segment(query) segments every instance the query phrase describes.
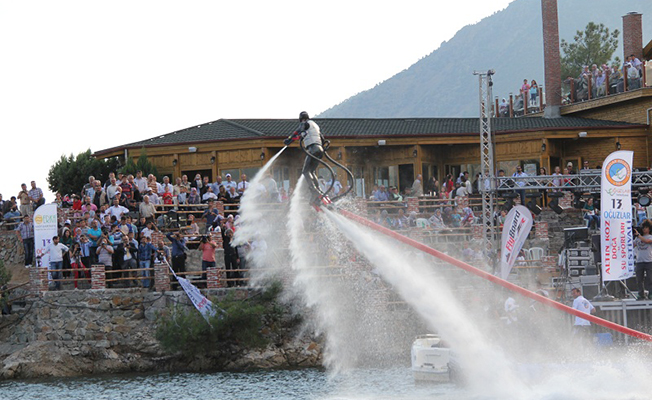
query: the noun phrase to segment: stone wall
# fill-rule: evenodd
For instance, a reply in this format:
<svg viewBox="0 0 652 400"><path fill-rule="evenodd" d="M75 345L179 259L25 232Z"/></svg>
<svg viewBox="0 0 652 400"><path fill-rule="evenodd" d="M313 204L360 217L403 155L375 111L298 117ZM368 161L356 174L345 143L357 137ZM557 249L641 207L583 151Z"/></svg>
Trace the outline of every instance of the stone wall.
<svg viewBox="0 0 652 400"><path fill-rule="evenodd" d="M6 264L18 264L24 262L24 255L21 236L17 231L0 231L0 259Z"/></svg>
<svg viewBox="0 0 652 400"><path fill-rule="evenodd" d="M140 371L225 369L312 366L321 366L321 344L308 333L292 335L282 342L277 341L263 349L245 349L234 347L216 349L215 354L206 354L189 359L183 355L166 353L155 338L157 314L172 304L182 304L190 312L196 312L184 292L157 293L134 289L100 290L45 292L39 297L29 301L24 309L15 311L12 315L0 317L0 378L25 378L49 376L75 376L89 374ZM219 297L225 296L227 289L209 290L209 295ZM252 291L245 289L228 289L239 291L238 298L246 298Z"/></svg>

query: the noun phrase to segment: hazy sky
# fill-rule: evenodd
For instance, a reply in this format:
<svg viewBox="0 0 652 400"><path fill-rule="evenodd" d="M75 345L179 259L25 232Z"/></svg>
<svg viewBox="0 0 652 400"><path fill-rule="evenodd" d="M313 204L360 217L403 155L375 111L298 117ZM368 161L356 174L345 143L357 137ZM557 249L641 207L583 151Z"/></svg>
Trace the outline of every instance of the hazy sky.
<svg viewBox="0 0 652 400"><path fill-rule="evenodd" d="M46 192L48 168L64 154L76 154L87 149L95 151L152 137L220 118L296 118L301 110L316 114L393 76L438 48L442 41L451 39L458 30L506 7L512 0L470 0L336 1L192 1L4 1L0 2L0 80L0 124L3 146L0 192L5 200L19 192L21 183L33 180Z"/></svg>

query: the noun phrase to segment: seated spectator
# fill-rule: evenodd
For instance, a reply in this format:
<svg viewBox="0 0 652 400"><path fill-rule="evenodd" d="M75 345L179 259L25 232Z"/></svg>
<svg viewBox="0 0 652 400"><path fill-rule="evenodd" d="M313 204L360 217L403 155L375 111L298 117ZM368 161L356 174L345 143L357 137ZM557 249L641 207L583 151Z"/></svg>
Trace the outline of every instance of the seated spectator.
<svg viewBox="0 0 652 400"><path fill-rule="evenodd" d="M152 220L148 221L145 227L141 229L140 233L140 237L146 237L151 239L153 233L159 231L156 224Z"/></svg>
<svg viewBox="0 0 652 400"><path fill-rule="evenodd" d="M441 208L437 208L434 213L428 220L433 230L438 231L444 229L446 229L446 226L443 220Z"/></svg>
<svg viewBox="0 0 652 400"><path fill-rule="evenodd" d="M10 207L9 211L4 214L4 219L7 221L12 222L12 220L20 219L21 215L21 214L18 209L17 205L15 203L11 203L13 204L10 204L11 209Z"/></svg>
<svg viewBox="0 0 652 400"><path fill-rule="evenodd" d="M393 219L389 217L387 210L382 210L380 214L380 224L385 227L387 228L391 228L393 224Z"/></svg>
<svg viewBox="0 0 652 400"><path fill-rule="evenodd" d="M227 202L230 203L238 203L240 198L240 194L237 191L235 186L231 186L228 191L227 194Z"/></svg>
<svg viewBox="0 0 652 400"><path fill-rule="evenodd" d="M236 182L232 180L231 174L229 174L227 173L225 177L226 177L226 181L223 182L223 185L227 191L227 193L230 193L231 191L231 187L233 187L237 192L237 186Z"/></svg>
<svg viewBox="0 0 652 400"><path fill-rule="evenodd" d="M389 199L391 201L399 201L399 202L403 201L403 196L401 196L399 192L397 187L394 186L390 188L390 192Z"/></svg>
<svg viewBox="0 0 652 400"><path fill-rule="evenodd" d="M587 226L590 230L592 222L596 222L595 223L596 230L600 228L600 220L599 211L594 206L594 201L593 197L589 197L585 203L583 209L583 213L584 213L583 217L587 220Z"/></svg>
<svg viewBox="0 0 652 400"><path fill-rule="evenodd" d="M224 203L228 201L228 196L225 187L222 185L220 185L219 188L219 193L217 193L217 200L222 202Z"/></svg>
<svg viewBox="0 0 652 400"><path fill-rule="evenodd" d="M200 204L201 202L201 200L197 190L197 188L193 187L191 189L190 195L189 195L187 200L187 204Z"/></svg>
<svg viewBox="0 0 652 400"><path fill-rule="evenodd" d="M474 213L470 207L464 207L462 211L463 213L461 222L462 226L467 227L472 225L475 219Z"/></svg>
<svg viewBox="0 0 652 400"><path fill-rule="evenodd" d="M389 201L389 194L388 194L384 185L380 185L378 190L375 195L376 201Z"/></svg>
<svg viewBox="0 0 652 400"><path fill-rule="evenodd" d="M202 197L202 202L207 203L208 203L209 200L217 200L217 196L213 191L212 187L207 185L206 188L206 190Z"/></svg>
<svg viewBox="0 0 652 400"><path fill-rule="evenodd" d="M193 241L197 240L197 239L200 234L200 230L198 225L195 221L195 219L194 215L190 214L188 217L188 225L182 229L185 235L189 235L188 240Z"/></svg>
<svg viewBox="0 0 652 400"><path fill-rule="evenodd" d="M409 226L409 222L407 216L406 217L403 209L399 209L398 212L397 216L393 219L392 224L392 228L396 230L403 230L408 228Z"/></svg>
<svg viewBox="0 0 652 400"><path fill-rule="evenodd" d="M160 198L157 193L156 193L150 188L149 187L146 195L149 197L150 203L152 203L154 205L158 205L162 204L162 202Z"/></svg>
<svg viewBox="0 0 652 400"><path fill-rule="evenodd" d="M451 218L451 226L454 228L460 228L462 223L462 210L458 207L457 206L450 216Z"/></svg>

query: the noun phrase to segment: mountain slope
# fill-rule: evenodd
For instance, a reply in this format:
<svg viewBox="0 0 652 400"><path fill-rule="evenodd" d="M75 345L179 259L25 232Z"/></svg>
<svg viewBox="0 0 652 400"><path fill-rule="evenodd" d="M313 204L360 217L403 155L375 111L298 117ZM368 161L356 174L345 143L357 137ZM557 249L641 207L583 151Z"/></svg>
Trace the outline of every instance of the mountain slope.
<svg viewBox="0 0 652 400"><path fill-rule="evenodd" d="M371 89L360 93L321 113L319 117L353 118L358 117L466 117L478 115L478 78L472 74L474 70L485 71L491 68L497 70L494 79L494 96L507 97L510 92L516 92L525 78L545 85L544 78L541 8L541 0L516 0L505 9L472 25L462 28L450 41L442 43L440 47L408 68ZM575 31L584 29L588 22L603 23L611 29L620 29L622 38L622 16L631 11L643 13L643 35L644 45L652 38L647 34L652 23L652 0L558 0L560 37L572 42ZM622 45L614 55L622 57Z"/></svg>

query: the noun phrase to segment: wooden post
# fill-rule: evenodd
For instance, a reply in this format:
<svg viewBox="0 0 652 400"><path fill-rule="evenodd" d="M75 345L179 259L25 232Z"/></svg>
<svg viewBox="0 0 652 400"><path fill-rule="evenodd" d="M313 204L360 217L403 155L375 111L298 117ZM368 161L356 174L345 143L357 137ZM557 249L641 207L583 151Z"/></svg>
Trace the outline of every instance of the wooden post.
<svg viewBox="0 0 652 400"><path fill-rule="evenodd" d="M499 110L499 101L497 96L495 99L495 105L494 114L496 118L500 117Z"/></svg>
<svg viewBox="0 0 652 400"><path fill-rule="evenodd" d="M514 117L513 106L513 94L510 93L509 98L509 117L512 118Z"/></svg>
<svg viewBox="0 0 652 400"><path fill-rule="evenodd" d="M529 93L523 93L522 91L521 96L523 100L523 104L524 108L523 113L524 116L528 114L528 113Z"/></svg>
<svg viewBox="0 0 652 400"><path fill-rule="evenodd" d="M605 74L605 95L606 96L608 96L610 93L610 84L609 79L610 75L607 71Z"/></svg>
<svg viewBox="0 0 652 400"><path fill-rule="evenodd" d="M542 89L539 85L539 87L537 87L537 96L539 103L539 112L543 111L543 102L542 93Z"/></svg>
<svg viewBox="0 0 652 400"><path fill-rule="evenodd" d="M211 153L211 157L214 157L215 161L211 164L212 176L212 182L216 182L217 178L218 170L218 158L217 151L212 151Z"/></svg>
<svg viewBox="0 0 652 400"><path fill-rule="evenodd" d="M571 77L570 84L570 89L571 99L571 103L575 103L576 102L575 91L575 80L572 78Z"/></svg>
<svg viewBox="0 0 652 400"><path fill-rule="evenodd" d="M415 150L416 151L416 155L414 163L414 178L415 180L418 175L422 175L422 150L421 146L417 144L417 145L414 146L413 155ZM421 186L425 186L423 181Z"/></svg>
<svg viewBox="0 0 652 400"><path fill-rule="evenodd" d="M628 91L628 75L627 73L628 67L626 64L623 68L624 82L624 87L623 91L625 92Z"/></svg>

